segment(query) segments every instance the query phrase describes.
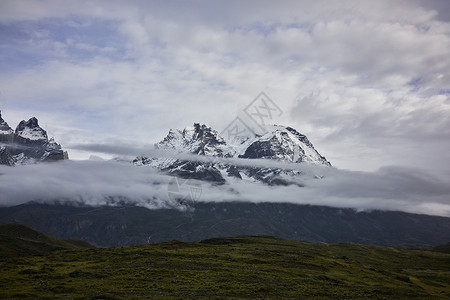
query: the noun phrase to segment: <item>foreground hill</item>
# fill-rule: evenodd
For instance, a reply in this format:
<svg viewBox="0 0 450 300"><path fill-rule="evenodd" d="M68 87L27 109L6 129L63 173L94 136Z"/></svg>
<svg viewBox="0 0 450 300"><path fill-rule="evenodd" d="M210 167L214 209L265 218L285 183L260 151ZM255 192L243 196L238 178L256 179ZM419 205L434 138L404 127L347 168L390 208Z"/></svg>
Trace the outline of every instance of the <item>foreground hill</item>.
<svg viewBox="0 0 450 300"><path fill-rule="evenodd" d="M418 249L392 248L351 244L313 244L263 236L247 236L230 238L219 238L187 243L174 241L158 244L117 248L101 248L73 251L55 251L43 256L0 258L0 298L35 299L142 299L167 298L307 298L334 299L338 298L427 299L445 299L450 297L450 254Z"/></svg>
<svg viewBox="0 0 450 300"><path fill-rule="evenodd" d="M79 250L88 248L92 248L92 246L85 242L80 240L64 239L60 239L49 236L39 232L27 226L19 224L8 224L0 226L0 256L3 257L29 256L34 255L44 255L56 250Z"/></svg>
<svg viewBox="0 0 450 300"><path fill-rule="evenodd" d="M26 204L18 206L0 208L0 223L20 223L29 225L45 233L61 238L77 238L97 246L122 246L161 242L170 240L193 241L215 237L242 235L267 235L290 239L321 243L347 242L390 246L407 245L435 246L447 243L450 239L450 218L385 211L357 212L351 209L344 209L283 203L262 203L234 202L212 203L197 202L193 204L190 211L181 211L174 209L157 209L153 210L134 206L112 207L78 207L63 205Z"/></svg>

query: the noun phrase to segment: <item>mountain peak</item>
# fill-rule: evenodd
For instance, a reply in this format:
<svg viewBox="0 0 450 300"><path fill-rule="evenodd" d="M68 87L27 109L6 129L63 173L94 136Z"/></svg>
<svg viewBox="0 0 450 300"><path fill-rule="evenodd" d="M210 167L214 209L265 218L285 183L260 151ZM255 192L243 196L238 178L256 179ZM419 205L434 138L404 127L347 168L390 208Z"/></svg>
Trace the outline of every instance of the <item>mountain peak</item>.
<svg viewBox="0 0 450 300"><path fill-rule="evenodd" d="M160 142L155 145L159 149L170 148L180 152L221 157L234 157L254 159L272 159L297 163L302 162L331 166L331 164L321 155L317 151L307 137L291 127L279 125L269 125L264 128L268 131L262 135L257 135L252 138L241 145L229 145L221 135L215 130L204 124L194 123L192 127L186 127L183 131L176 129L170 129L168 135ZM244 147L244 151L240 148Z"/></svg>
<svg viewBox="0 0 450 300"><path fill-rule="evenodd" d="M192 127L187 127L181 131L177 129L170 129L168 135L160 142L156 144L156 147L160 149L170 148L180 152L186 152L200 155L217 156L221 157L225 155L230 156L225 146L227 146L225 141L216 131L204 124L194 123Z"/></svg>
<svg viewBox="0 0 450 300"><path fill-rule="evenodd" d="M327 160L317 152L307 137L290 127L275 125L267 126L265 135L257 135L238 145L228 144L218 132L204 124L194 123L192 127L187 127L183 130L171 129L166 137L160 142L156 144L156 148L174 150L179 153L186 153L214 157L252 159L266 159L297 163L303 162L320 165L332 166ZM290 180L286 180L282 177L296 176L297 171L286 171L270 168L242 167L230 165L226 162L222 163L182 160L176 158L172 160L144 157L138 157L132 162L137 165L149 165L182 177L208 180L206 174L214 174L211 180L221 183L226 181L223 177L249 178L247 179L262 181L269 184L290 184Z"/></svg>
<svg viewBox="0 0 450 300"><path fill-rule="evenodd" d="M2 119L0 111L0 144L0 164L12 166L17 165L35 163L41 161L54 161L68 159L68 155L67 152L62 150L61 145L57 144L53 138L49 140L46 131L39 126L38 119L34 117L31 118L27 121L24 120L19 123L14 132L12 128Z"/></svg>
<svg viewBox="0 0 450 300"><path fill-rule="evenodd" d="M18 138L19 136L18 142L20 143L24 143L24 141L43 141L47 142L48 140L47 134L46 131L39 126L37 118L33 117L26 121L24 120L20 122L15 131L15 132Z"/></svg>
<svg viewBox="0 0 450 300"><path fill-rule="evenodd" d="M263 135L255 138L250 144L242 155L239 155L240 158L261 159L272 159L297 163L304 162L322 165L331 166L331 163L326 160L314 147L307 137L291 127L277 125L266 127L271 130Z"/></svg>
<svg viewBox="0 0 450 300"><path fill-rule="evenodd" d="M13 131L12 129L4 119L2 118L1 111L0 112L0 135L9 135L13 133Z"/></svg>
<svg viewBox="0 0 450 300"><path fill-rule="evenodd" d="M219 144L225 144L225 142L223 138L219 136L218 132L209 127L204 124L200 125L199 123L194 123L194 133L195 133L192 137L193 139L201 141L204 143L211 143L211 142Z"/></svg>
<svg viewBox="0 0 450 300"><path fill-rule="evenodd" d="M35 128L40 127L38 123L38 119L36 117L32 117L27 121L23 120L19 123L18 128L24 128L26 127L31 128Z"/></svg>

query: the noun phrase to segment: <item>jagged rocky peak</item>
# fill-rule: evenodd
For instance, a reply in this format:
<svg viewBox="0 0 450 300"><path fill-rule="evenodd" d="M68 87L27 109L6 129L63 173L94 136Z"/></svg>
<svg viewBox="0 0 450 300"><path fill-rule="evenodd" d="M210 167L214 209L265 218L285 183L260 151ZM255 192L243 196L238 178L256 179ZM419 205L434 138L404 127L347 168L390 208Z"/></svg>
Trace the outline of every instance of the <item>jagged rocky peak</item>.
<svg viewBox="0 0 450 300"><path fill-rule="evenodd" d="M14 137L14 133L13 129L9 126L7 122L2 118L1 111L0 112L0 143L9 143L13 141Z"/></svg>
<svg viewBox="0 0 450 300"><path fill-rule="evenodd" d="M39 160L44 161L54 161L68 159L68 155L67 151L63 151L61 145L55 142L53 138L51 138L45 145L45 149L44 153Z"/></svg>
<svg viewBox="0 0 450 300"><path fill-rule="evenodd" d="M170 129L168 135L160 142L155 146L160 149L169 148L184 152L187 152L200 155L216 156L220 157L225 156L233 156L230 152L231 148L226 143L224 139L214 130L204 124L194 123L193 127L186 127L184 130Z"/></svg>
<svg viewBox="0 0 450 300"><path fill-rule="evenodd" d="M16 128L15 133L16 136L15 141L20 144L27 144L44 143L48 142L48 137L46 131L39 126L38 121L34 116L27 121L22 120Z"/></svg>
<svg viewBox="0 0 450 300"><path fill-rule="evenodd" d="M166 137L155 146L159 149L172 149L178 152L186 152L194 154L206 155L220 157L236 157L250 159L271 159L297 163L304 162L332 166L314 147L307 137L291 127L276 125L266 126L266 133L262 135L257 135L240 145L230 145L214 130L204 124L194 123L193 127L187 127L183 130L171 129Z"/></svg>
<svg viewBox="0 0 450 300"><path fill-rule="evenodd" d="M242 155L238 156L241 158L262 159L273 159L297 163L302 162L306 162L316 164L321 164L331 166L331 163L326 160L323 156L319 154L307 137L290 127L276 125L267 127L268 132L261 136L255 138Z"/></svg>
<svg viewBox="0 0 450 300"><path fill-rule="evenodd" d="M302 185L295 179L302 172L295 170L283 170L278 168L264 167L251 167L251 162L247 167L244 160L242 166L234 165L233 160L220 162L181 158L177 153L189 153L214 157L252 159L266 159L297 163L303 162L320 165L332 166L327 160L317 152L306 136L289 127L275 125L266 127L266 133L262 135L256 135L247 139L243 139L241 143L235 143L230 144L214 130L207 126L195 123L193 127L188 127L183 130L170 130L168 135L155 146L162 150L167 149L173 151L173 157L170 159L166 157L138 157L132 162L136 165L145 165L155 167L170 174L187 179L196 179L210 181L221 184L229 180L237 179L263 182L270 185L286 185L293 184Z"/></svg>
<svg viewBox="0 0 450 300"><path fill-rule="evenodd" d="M8 124L2 117L1 110L0 111L0 132L1 134L12 133L13 131L12 129Z"/></svg>
<svg viewBox="0 0 450 300"><path fill-rule="evenodd" d="M193 128L186 128L185 131L189 137L190 135L192 140L195 140L200 141L205 144L225 144L224 140L218 135L217 131L211 129L211 127L208 127L204 124L200 125L199 123L194 123L194 124Z"/></svg>
<svg viewBox="0 0 450 300"><path fill-rule="evenodd" d="M57 144L53 138L49 140L46 131L39 126L38 120L34 117L31 118L27 121L21 121L14 132L2 118L0 113L0 164L12 166L17 165L34 163L39 162L54 161L68 159L68 155L67 152L62 150L61 145Z"/></svg>

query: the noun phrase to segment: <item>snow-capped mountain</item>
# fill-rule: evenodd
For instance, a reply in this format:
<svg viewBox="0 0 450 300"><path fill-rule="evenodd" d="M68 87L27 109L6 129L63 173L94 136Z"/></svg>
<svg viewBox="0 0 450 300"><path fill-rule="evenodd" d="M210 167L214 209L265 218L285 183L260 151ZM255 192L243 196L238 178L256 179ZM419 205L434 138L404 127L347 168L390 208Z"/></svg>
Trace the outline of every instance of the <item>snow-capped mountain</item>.
<svg viewBox="0 0 450 300"><path fill-rule="evenodd" d="M187 127L183 130L170 130L167 136L160 142L155 145L157 149L172 149L178 151L186 152L194 154L219 157L233 157L235 153L234 149L230 146L228 146L225 140L219 136L217 132L209 127L195 123L193 127Z"/></svg>
<svg viewBox="0 0 450 300"><path fill-rule="evenodd" d="M8 143L13 141L14 135L14 131L2 117L1 114L1 110L0 113L0 143Z"/></svg>
<svg viewBox="0 0 450 300"><path fill-rule="evenodd" d="M262 136L256 137L246 149L243 155L239 155L240 158L261 159L273 159L295 163L306 162L314 164L320 164L328 166L332 165L322 156L318 152L313 146L306 136L289 127L274 125L274 126L266 127L271 130Z"/></svg>
<svg viewBox="0 0 450 300"><path fill-rule="evenodd" d="M44 161L52 161L68 159L67 152L62 150L61 145L57 144L52 137L49 141L46 131L39 126L37 119L33 117L27 121L21 121L14 131L12 129L2 117L0 112L0 164L12 166L23 164L27 164Z"/></svg>
<svg viewBox="0 0 450 300"><path fill-rule="evenodd" d="M15 131L15 142L22 144L28 144L43 143L48 141L47 132L39 126L38 121L34 116L27 121L21 121L17 127Z"/></svg>
<svg viewBox="0 0 450 300"><path fill-rule="evenodd" d="M134 159L133 164L138 165L144 165L158 168L170 174L179 176L183 178L205 180L221 184L232 178L263 182L272 185L284 185L296 183L293 178L301 173L299 171L282 169L270 167L253 167L242 164L229 163L222 161L217 162L212 158L255 159L265 159L293 163L307 163L328 166L332 166L314 147L307 137L290 127L275 125L267 127L267 133L263 135L257 135L248 139L243 139L239 144L228 142L215 130L209 127L195 123L193 127L188 127L183 130L170 130L167 136L160 142L155 145L155 149L169 152L173 155L168 158L141 156ZM199 155L210 159L202 159L198 160L182 158L182 154Z"/></svg>

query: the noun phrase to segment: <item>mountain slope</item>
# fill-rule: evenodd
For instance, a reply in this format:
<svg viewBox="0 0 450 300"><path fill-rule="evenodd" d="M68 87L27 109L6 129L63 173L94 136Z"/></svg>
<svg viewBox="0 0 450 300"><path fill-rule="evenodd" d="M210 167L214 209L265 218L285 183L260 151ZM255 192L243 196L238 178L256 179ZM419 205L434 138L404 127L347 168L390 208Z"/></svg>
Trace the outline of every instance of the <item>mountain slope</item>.
<svg viewBox="0 0 450 300"><path fill-rule="evenodd" d="M153 210L134 206L112 207L76 207L65 205L28 204L12 207L0 207L0 224L15 222L26 224L48 234L62 238L74 238L83 240L97 246L121 246L160 242L171 240L192 241L216 237L239 235L270 235L289 239L323 243L347 242L393 246L398 245L410 245L435 246L447 243L450 239L450 218L394 212L373 211L369 212L356 212L350 209L342 209L327 207L290 204L286 203L259 203L237 202L207 203L197 202L192 205L193 210L183 211L172 209L159 209Z"/></svg>
<svg viewBox="0 0 450 300"><path fill-rule="evenodd" d="M217 238L189 243L174 241L158 244L118 248L100 248L78 251L58 251L46 256L7 259L3 258L0 270L0 298L61 299L202 299L250 299L270 298L283 299L311 298L318 299L448 299L450 295L450 282L447 277L450 266L450 254L417 249L391 248L349 244L313 244L264 236L243 236L237 237Z"/></svg>
<svg viewBox="0 0 450 300"><path fill-rule="evenodd" d="M92 246L85 242L80 240L62 239L55 238L41 233L27 226L19 224L8 224L0 226L0 257L20 257L34 255L44 255L56 250L78 250L92 248Z"/></svg>
<svg viewBox="0 0 450 300"><path fill-rule="evenodd" d="M306 136L301 134L291 127L277 126L271 126L269 132L262 136L255 138L245 150L244 154L238 156L242 158L259 159L274 159L283 161L287 161L295 163L306 162L314 164L322 164L327 166L331 166L331 163L327 161L324 157L320 155Z"/></svg>

